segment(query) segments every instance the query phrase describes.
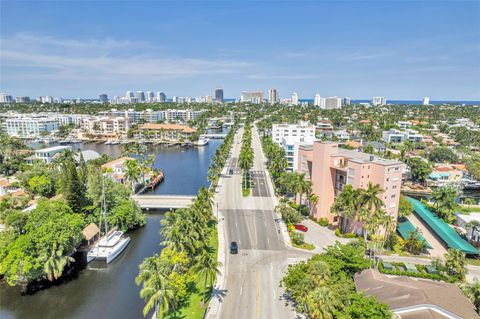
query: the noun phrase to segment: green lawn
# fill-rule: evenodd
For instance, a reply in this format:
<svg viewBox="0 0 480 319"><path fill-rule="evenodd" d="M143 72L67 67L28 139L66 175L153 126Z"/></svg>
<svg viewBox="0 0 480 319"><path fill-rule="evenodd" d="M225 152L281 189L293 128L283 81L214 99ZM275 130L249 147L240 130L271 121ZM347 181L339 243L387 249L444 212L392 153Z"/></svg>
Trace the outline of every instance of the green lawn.
<svg viewBox="0 0 480 319"><path fill-rule="evenodd" d="M210 297L210 293L211 289L207 292L205 305L202 305L204 284L204 277L195 277L195 286L191 290L192 292L189 297L187 301L185 306L181 308L177 314L169 314L164 318L173 319L203 319ZM218 235L215 221L210 223L212 235L209 244L212 249L212 253L218 258Z"/></svg>

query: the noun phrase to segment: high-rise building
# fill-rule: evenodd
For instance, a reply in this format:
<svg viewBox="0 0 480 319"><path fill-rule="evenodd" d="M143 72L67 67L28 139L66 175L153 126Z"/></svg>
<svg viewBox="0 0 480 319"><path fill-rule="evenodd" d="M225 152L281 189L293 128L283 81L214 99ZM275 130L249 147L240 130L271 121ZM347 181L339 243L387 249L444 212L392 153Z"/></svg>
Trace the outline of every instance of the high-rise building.
<svg viewBox="0 0 480 319"><path fill-rule="evenodd" d="M250 102L255 104L259 104L263 102L263 94L265 94L261 91L245 92L245 91L241 93L241 97L240 101L243 102Z"/></svg>
<svg viewBox="0 0 480 319"><path fill-rule="evenodd" d="M150 103L154 102L155 98L155 96L153 92L152 91L148 91L147 93L146 91L146 101Z"/></svg>
<svg viewBox="0 0 480 319"><path fill-rule="evenodd" d="M172 102L175 103L179 103L179 98L177 96L173 96L172 98Z"/></svg>
<svg viewBox="0 0 480 319"><path fill-rule="evenodd" d="M223 88L217 87L215 90L215 101L221 103L223 103L224 96L223 95Z"/></svg>
<svg viewBox="0 0 480 319"><path fill-rule="evenodd" d="M26 103L30 102L30 97L26 96L17 96L15 100L16 100L17 103Z"/></svg>
<svg viewBox="0 0 480 319"><path fill-rule="evenodd" d="M297 106L299 103L299 98L297 93L295 91L292 95L292 102L291 100L292 105Z"/></svg>
<svg viewBox="0 0 480 319"><path fill-rule="evenodd" d="M13 97L11 95L4 93L0 93L0 103L10 103L14 101Z"/></svg>
<svg viewBox="0 0 480 319"><path fill-rule="evenodd" d="M324 99L323 107L321 108L330 109L337 109L341 108L342 103L342 99L340 97L336 97L328 97Z"/></svg>
<svg viewBox="0 0 480 319"><path fill-rule="evenodd" d="M130 99L133 98L134 98L134 93L130 91L127 91L125 96Z"/></svg>
<svg viewBox="0 0 480 319"><path fill-rule="evenodd" d="M347 97L345 97L344 99L343 97L342 105L347 106L347 105L351 105L351 99Z"/></svg>
<svg viewBox="0 0 480 319"><path fill-rule="evenodd" d="M99 94L99 101L103 103L109 102L108 101L108 95L106 94Z"/></svg>
<svg viewBox="0 0 480 319"><path fill-rule="evenodd" d="M387 103L386 98L384 97L379 97L377 96L372 98L372 105L376 106L381 105L386 105Z"/></svg>
<svg viewBox="0 0 480 319"><path fill-rule="evenodd" d="M157 102L162 102L160 103L166 102L166 95L162 92L157 92Z"/></svg>
<svg viewBox="0 0 480 319"><path fill-rule="evenodd" d="M322 105L322 99L320 95L321 94L316 94L314 97L314 106L321 107Z"/></svg>
<svg viewBox="0 0 480 319"><path fill-rule="evenodd" d="M273 88L269 90L269 102L270 104L274 104L278 103L278 90L274 88Z"/></svg>
<svg viewBox="0 0 480 319"><path fill-rule="evenodd" d="M424 105L429 105L429 102L430 98L428 97L424 97L422 103Z"/></svg>
<svg viewBox="0 0 480 319"><path fill-rule="evenodd" d="M142 91L137 91L136 93L136 97L139 103L140 102L145 102L146 98L145 97L145 93Z"/></svg>

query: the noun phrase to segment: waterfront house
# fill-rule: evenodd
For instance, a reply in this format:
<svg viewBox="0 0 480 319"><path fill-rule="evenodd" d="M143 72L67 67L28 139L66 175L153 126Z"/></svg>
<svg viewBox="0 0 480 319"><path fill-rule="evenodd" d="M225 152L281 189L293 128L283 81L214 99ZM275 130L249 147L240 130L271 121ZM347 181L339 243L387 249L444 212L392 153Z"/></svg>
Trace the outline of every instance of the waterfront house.
<svg viewBox="0 0 480 319"><path fill-rule="evenodd" d="M139 129L141 138L146 138L146 137L164 141L168 141L175 142L182 140L188 140L191 136L196 130L187 126L178 124L158 124L148 123L143 125Z"/></svg>
<svg viewBox="0 0 480 319"><path fill-rule="evenodd" d="M67 150L72 150L71 146L53 146L55 147L51 147L43 149L36 150L34 155L26 158L27 163L31 164L32 162L36 160L40 160L48 164L50 164L53 160L56 155L64 152Z"/></svg>
<svg viewBox="0 0 480 319"><path fill-rule="evenodd" d="M120 158L104 164L101 166L104 171L114 180L120 183L124 183L125 179L126 168L125 164L126 162L131 160L135 160L134 158L130 157L120 157Z"/></svg>

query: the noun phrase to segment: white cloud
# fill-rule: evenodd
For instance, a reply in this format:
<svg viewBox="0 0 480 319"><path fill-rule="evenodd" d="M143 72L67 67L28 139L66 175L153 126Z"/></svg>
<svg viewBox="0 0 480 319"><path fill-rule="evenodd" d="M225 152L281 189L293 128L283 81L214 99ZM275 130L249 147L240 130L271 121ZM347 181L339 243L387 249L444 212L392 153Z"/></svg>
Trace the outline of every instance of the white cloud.
<svg viewBox="0 0 480 319"><path fill-rule="evenodd" d="M37 78L76 79L110 79L114 81L116 77L123 76L132 78L155 79L164 79L190 77L205 74L236 73L245 68L249 67L252 63L230 59L204 59L192 57L184 57L169 55L163 52L162 48L141 42L121 41L110 39L67 40L49 36L39 36L28 34L18 34L13 37L1 39L0 55L2 68L14 69L22 66L22 72L3 72L5 80L10 76L17 78L24 76L28 78ZM40 70L44 72L29 72L28 68Z"/></svg>

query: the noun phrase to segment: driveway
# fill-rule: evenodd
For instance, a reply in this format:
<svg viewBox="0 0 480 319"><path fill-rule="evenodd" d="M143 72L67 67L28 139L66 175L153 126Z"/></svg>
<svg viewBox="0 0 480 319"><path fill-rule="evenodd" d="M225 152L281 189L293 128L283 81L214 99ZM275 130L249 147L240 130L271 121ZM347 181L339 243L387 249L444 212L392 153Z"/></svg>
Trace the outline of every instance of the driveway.
<svg viewBox="0 0 480 319"><path fill-rule="evenodd" d="M350 239L337 237L334 231L326 227L322 227L313 221L309 219L305 219L300 223L308 227L308 232L301 232L304 236L305 241L314 245L315 245L315 249L311 252L315 253L319 253L323 252L325 247L332 245L337 241L344 244L352 240Z"/></svg>

